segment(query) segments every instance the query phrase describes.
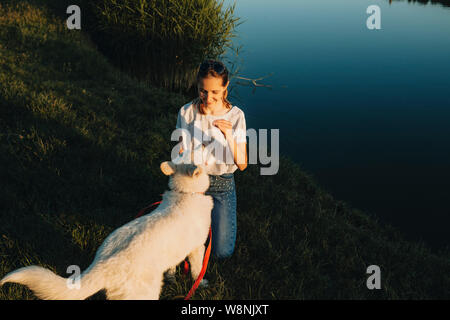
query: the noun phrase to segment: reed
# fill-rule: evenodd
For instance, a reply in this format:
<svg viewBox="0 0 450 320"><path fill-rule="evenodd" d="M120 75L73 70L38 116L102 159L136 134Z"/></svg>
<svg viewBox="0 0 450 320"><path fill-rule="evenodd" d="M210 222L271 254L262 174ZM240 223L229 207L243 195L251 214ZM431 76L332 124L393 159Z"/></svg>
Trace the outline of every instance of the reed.
<svg viewBox="0 0 450 320"><path fill-rule="evenodd" d="M206 58L217 58L222 55L231 44L231 40L235 35L234 30L239 24L239 19L233 16L235 4L225 8L224 1L206 0L98 0L91 3L91 9L96 21L96 28L92 31L94 40L102 51L118 66L132 76L149 84L168 89L172 91L185 92L194 85L197 68L201 61Z"/></svg>

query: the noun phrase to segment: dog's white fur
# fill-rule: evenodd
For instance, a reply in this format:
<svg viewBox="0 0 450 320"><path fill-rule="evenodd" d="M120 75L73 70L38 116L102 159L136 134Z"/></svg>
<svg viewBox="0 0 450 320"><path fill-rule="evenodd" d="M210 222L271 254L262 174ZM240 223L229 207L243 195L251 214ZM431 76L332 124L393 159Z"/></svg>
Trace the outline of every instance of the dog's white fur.
<svg viewBox="0 0 450 320"><path fill-rule="evenodd" d="M153 211L132 221L117 229L107 237L96 253L94 261L81 275L80 289L68 287L67 280L42 267L31 266L18 269L6 275L0 282L0 286L7 282L19 283L28 286L40 299L84 299L105 288L108 299L158 299L163 283L163 275L166 270L173 274L176 267L187 255L191 265L191 275L196 280L201 270L206 241L211 221L211 211L213 207L212 197L202 194L209 188L209 179L206 168L202 165L186 164L178 164L168 161L161 164L161 169L164 174L169 176L169 186L171 190L164 193L162 203Z"/></svg>

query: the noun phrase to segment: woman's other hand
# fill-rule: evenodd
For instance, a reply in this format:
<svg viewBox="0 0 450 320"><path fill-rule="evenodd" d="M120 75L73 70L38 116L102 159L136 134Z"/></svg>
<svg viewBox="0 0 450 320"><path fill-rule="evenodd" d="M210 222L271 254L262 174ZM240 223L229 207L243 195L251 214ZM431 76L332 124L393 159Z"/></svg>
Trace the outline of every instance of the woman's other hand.
<svg viewBox="0 0 450 320"><path fill-rule="evenodd" d="M222 119L217 120L213 121L213 125L214 125L219 128L219 129L223 134L225 138L233 137L232 136L232 123L229 121Z"/></svg>

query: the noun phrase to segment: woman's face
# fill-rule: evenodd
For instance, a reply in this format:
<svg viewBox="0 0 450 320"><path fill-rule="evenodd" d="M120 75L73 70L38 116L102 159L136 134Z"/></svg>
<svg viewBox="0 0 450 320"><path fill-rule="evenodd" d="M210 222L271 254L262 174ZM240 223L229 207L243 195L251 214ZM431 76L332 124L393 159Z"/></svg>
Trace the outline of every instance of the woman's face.
<svg viewBox="0 0 450 320"><path fill-rule="evenodd" d="M199 96L202 100L205 106L210 107L222 103L225 90L226 90L229 82L224 86L222 86L222 78L218 77L206 77L208 78L203 78L199 80L198 85L198 90Z"/></svg>

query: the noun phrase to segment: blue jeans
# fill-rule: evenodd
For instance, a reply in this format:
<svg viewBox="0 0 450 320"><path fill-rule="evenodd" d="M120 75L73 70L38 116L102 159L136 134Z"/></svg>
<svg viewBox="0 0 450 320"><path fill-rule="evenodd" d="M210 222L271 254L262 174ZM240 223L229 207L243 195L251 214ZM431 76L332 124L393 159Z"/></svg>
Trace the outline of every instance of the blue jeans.
<svg viewBox="0 0 450 320"><path fill-rule="evenodd" d="M237 225L236 212L236 193L234 177L233 173L227 173L222 175L209 175L210 181L210 188L204 193L213 197L214 205L212 211L211 221L212 235L212 254L218 258L226 258L231 256L234 251L236 236Z"/></svg>

